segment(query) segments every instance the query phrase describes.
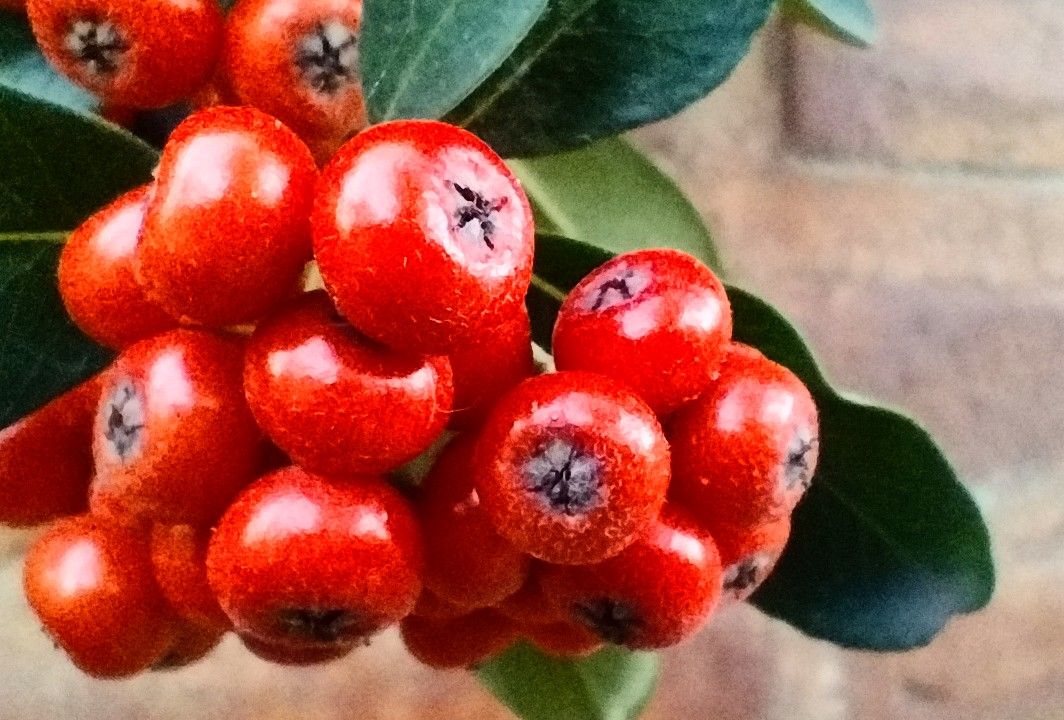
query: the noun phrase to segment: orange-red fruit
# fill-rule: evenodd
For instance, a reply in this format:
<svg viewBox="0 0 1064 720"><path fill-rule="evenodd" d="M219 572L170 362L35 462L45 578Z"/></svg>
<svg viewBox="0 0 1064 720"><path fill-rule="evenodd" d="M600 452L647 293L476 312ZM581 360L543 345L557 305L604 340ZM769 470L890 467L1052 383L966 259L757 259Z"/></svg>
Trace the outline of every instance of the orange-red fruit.
<svg viewBox="0 0 1064 720"><path fill-rule="evenodd" d="M27 8L34 35L44 54L59 71L107 102L139 108L153 108L166 106L189 96L209 78L220 53L223 35L223 19L216 0L28 0Z"/></svg>
<svg viewBox="0 0 1064 720"><path fill-rule="evenodd" d="M605 642L596 634L584 626L567 620L549 624L536 624L525 626L522 630L522 636L543 653L561 658L584 657L602 648Z"/></svg>
<svg viewBox="0 0 1064 720"><path fill-rule="evenodd" d="M673 452L673 481L670 493L715 535L720 528L741 527L752 528L776 518L789 516L812 480L818 453L817 409L807 389L793 373L750 347L734 343L729 349L716 383L706 394L676 413L669 423L668 432Z"/></svg>
<svg viewBox="0 0 1064 720"><path fill-rule="evenodd" d="M542 579L545 596L569 619L590 629L605 641L635 649L651 649L671 646L690 636L704 625L720 599L722 588L721 558L711 537L678 508L666 506L657 522L636 542L619 555L596 565L584 567L547 567Z"/></svg>
<svg viewBox="0 0 1064 720"><path fill-rule="evenodd" d="M565 622L565 615L561 613L548 601L543 593L540 578L544 564L534 563L524 584L519 590L496 605L495 610L523 626L538 625L551 625Z"/></svg>
<svg viewBox="0 0 1064 720"><path fill-rule="evenodd" d="M308 219L317 169L309 150L292 131L275 119L253 108L216 106L194 113L175 129L162 153L135 258L136 275L149 297L174 317L211 326L226 326L256 320L292 295L311 252Z"/></svg>
<svg viewBox="0 0 1064 720"><path fill-rule="evenodd" d="M422 618L438 620L456 618L469 613L469 608L455 605L441 598L427 588L424 588L411 614Z"/></svg>
<svg viewBox="0 0 1064 720"><path fill-rule="evenodd" d="M406 617L400 625L402 638L409 652L423 664L440 669L470 668L500 653L515 642L519 635L517 627L513 622L489 609L481 609L455 619L435 620L414 616Z"/></svg>
<svg viewBox="0 0 1064 720"><path fill-rule="evenodd" d="M561 372L528 379L505 396L494 408L482 432L476 455L476 486L482 504L499 533L524 552L551 563L584 564L601 561L620 552L652 524L663 504L670 477L668 444L651 409L628 389L603 376L579 372Z"/></svg>
<svg viewBox="0 0 1064 720"><path fill-rule="evenodd" d="M461 436L452 441L443 451L421 486L418 508L426 550L425 586L441 598L451 603L469 608L493 606L521 588L527 576L530 560L499 535L481 506L474 480L479 471L473 460L476 436Z"/></svg>
<svg viewBox="0 0 1064 720"><path fill-rule="evenodd" d="M627 384L662 417L710 388L731 337L732 325L731 308L722 283L700 260L686 253L669 248L627 252L606 262L583 279L568 296L560 309L554 331L552 346L558 369L598 372Z"/></svg>
<svg viewBox="0 0 1064 720"><path fill-rule="evenodd" d="M283 666L308 666L328 663L342 658L349 654L353 648L349 645L323 647L296 645L274 642L268 642L253 636L245 635L239 635L240 642L253 654L264 661Z"/></svg>
<svg viewBox="0 0 1064 720"><path fill-rule="evenodd" d="M92 438L96 472L90 502L93 511L181 524L205 525L214 521L237 492L251 479L260 457L261 437L245 402L242 384L243 343L239 340L196 330L179 329L136 343L123 351L105 375Z"/></svg>
<svg viewBox="0 0 1064 720"><path fill-rule="evenodd" d="M394 121L370 127L346 144L325 168L316 194L313 220L314 250L326 288L342 314L363 332L384 344L426 352L448 352L478 334L490 333L498 320L512 314L523 299L531 278L534 237L531 209L519 183L496 153L475 136L459 128L436 121Z"/></svg>
<svg viewBox="0 0 1064 720"><path fill-rule="evenodd" d="M321 648L352 647L387 625L411 613L420 593L423 564L420 533L414 515L404 499L381 479L370 477L329 480L292 466L263 477L245 490L224 515L211 540L207 561L209 581L221 605L240 634L252 636L267 643Z"/></svg>
<svg viewBox="0 0 1064 720"><path fill-rule="evenodd" d="M723 569L723 601L729 603L745 600L764 582L771 573L787 545L791 528L791 521L788 515L754 527L719 527L713 536L720 552Z"/></svg>
<svg viewBox="0 0 1064 720"><path fill-rule="evenodd" d="M244 374L247 399L258 422L270 438L300 466L328 475L344 475L391 470L407 462L429 447L446 426L453 395L450 365L445 356L423 356L391 350L366 339L340 319L323 291L303 296L292 307L259 326L249 343Z"/></svg>
<svg viewBox="0 0 1064 720"><path fill-rule="evenodd" d="M150 668L154 671L166 671L179 669L195 663L204 658L220 643L226 631L215 627L206 627L187 622L179 622L175 631L175 637L170 647Z"/></svg>
<svg viewBox="0 0 1064 720"><path fill-rule="evenodd" d="M57 398L35 412L0 431L0 523L10 525L31 525L83 511L87 507L89 486L93 473L92 450L92 434L93 420L101 386L97 376Z"/></svg>
<svg viewBox="0 0 1064 720"><path fill-rule="evenodd" d="M215 629L222 631L230 628L230 621L219 605L208 583L206 571L206 554L209 532L189 525L169 525L156 523L151 532L151 554L155 578L164 597L176 615L190 625L203 629Z"/></svg>
<svg viewBox="0 0 1064 720"><path fill-rule="evenodd" d="M92 216L72 233L61 253L58 270L58 285L67 312L78 327L98 343L120 350L135 341L173 328L177 323L160 308L148 300L134 276L133 260L140 233L150 186L143 186L125 194Z"/></svg>
<svg viewBox="0 0 1064 720"><path fill-rule="evenodd" d="M24 586L27 599L49 635L82 671L97 677L120 677L132 675L150 667L172 646L174 623L153 578L147 538L141 533L87 515L60 520L33 544L27 556L24 571Z"/></svg>
<svg viewBox="0 0 1064 720"><path fill-rule="evenodd" d="M359 69L359 35L362 11L362 0L240 0L228 15L223 60L226 75L242 103L254 106L277 117L301 134L339 136L354 134L367 123Z"/></svg>

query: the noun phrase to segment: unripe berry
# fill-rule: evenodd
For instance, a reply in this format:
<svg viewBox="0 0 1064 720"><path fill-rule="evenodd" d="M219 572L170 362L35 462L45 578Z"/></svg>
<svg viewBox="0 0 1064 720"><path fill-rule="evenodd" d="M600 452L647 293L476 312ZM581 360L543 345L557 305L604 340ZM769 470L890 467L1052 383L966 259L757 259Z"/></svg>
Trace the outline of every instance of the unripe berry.
<svg viewBox="0 0 1064 720"><path fill-rule="evenodd" d="M423 664L440 669L470 668L500 653L514 643L518 637L517 627L511 621L489 609L482 609L455 619L433 620L415 616L410 616L403 620L400 627L403 640L409 652Z"/></svg>

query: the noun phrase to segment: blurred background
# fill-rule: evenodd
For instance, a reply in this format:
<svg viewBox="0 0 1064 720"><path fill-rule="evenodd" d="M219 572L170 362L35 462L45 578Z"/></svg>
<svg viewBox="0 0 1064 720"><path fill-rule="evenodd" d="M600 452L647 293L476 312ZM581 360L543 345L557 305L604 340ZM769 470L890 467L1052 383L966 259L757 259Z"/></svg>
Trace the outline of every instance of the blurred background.
<svg viewBox="0 0 1064 720"><path fill-rule="evenodd" d="M1064 4L1057 0L879 0L880 41L873 50L857 51L798 28L770 24L731 80L711 97L674 119L635 133L633 140L678 181L714 230L733 281L765 296L803 328L835 384L906 409L930 428L955 463L990 521L999 571L998 591L988 611L956 621L928 648L900 655L857 653L812 640L746 606L726 611L695 640L665 655L661 690L645 715L650 720L1064 719L1064 380L1059 372L1064 344ZM40 631L21 597L21 557L31 535L0 530L0 720L180 720L502 719L511 717L468 674L429 672L407 657L395 634L384 635L366 652L324 668L298 670L269 667L229 640L207 661L184 671L104 684L78 674Z"/></svg>

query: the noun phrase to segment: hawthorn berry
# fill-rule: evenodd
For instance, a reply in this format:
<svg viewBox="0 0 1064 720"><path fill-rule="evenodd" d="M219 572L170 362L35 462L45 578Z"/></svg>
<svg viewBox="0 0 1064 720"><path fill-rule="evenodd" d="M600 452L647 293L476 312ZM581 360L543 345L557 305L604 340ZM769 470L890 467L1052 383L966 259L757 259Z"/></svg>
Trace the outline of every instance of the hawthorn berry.
<svg viewBox="0 0 1064 720"><path fill-rule="evenodd" d="M209 78L220 53L223 36L223 19L216 0L28 0L27 9L35 38L45 56L60 72L109 103L139 108L155 108L169 105L189 96Z"/></svg>
<svg viewBox="0 0 1064 720"><path fill-rule="evenodd" d="M818 427L816 406L806 387L791 371L771 361L750 346L731 344L714 385L708 392L676 413L669 423L668 432L673 453L673 480L670 493L714 534L722 527L755 527L775 518L789 516L812 480L818 456Z"/></svg>
<svg viewBox="0 0 1064 720"><path fill-rule="evenodd" d="M476 486L482 505L499 533L524 552L551 563L582 564L597 562L620 552L652 524L663 504L670 477L669 448L656 417L644 402L620 384L601 375L579 372L560 372L527 379L500 400L486 422L476 451Z"/></svg>
<svg viewBox="0 0 1064 720"><path fill-rule="evenodd" d="M208 531L187 525L171 525L156 523L152 528L150 537L152 565L155 579L164 597L175 614L189 625L204 629L228 630L231 626L228 618L219 605L208 583L206 569L206 554L209 537Z"/></svg>
<svg viewBox="0 0 1064 720"><path fill-rule="evenodd" d="M412 459L432 444L447 424L453 397L450 364L445 356L422 356L391 350L362 337L336 314L327 296L321 291L307 294L286 310L258 327L248 344L244 374L246 397L257 420L268 436L300 466L329 475L344 475L391 470Z"/></svg>
<svg viewBox="0 0 1064 720"><path fill-rule="evenodd" d="M417 505L426 550L425 586L442 599L455 605L471 608L491 606L519 590L525 582L531 560L499 535L482 507L474 483L479 468L472 462L477 437L469 435L456 438L442 452L421 486Z"/></svg>
<svg viewBox="0 0 1064 720"><path fill-rule="evenodd" d="M566 622L565 614L561 613L548 601L543 593L540 577L545 564L534 561L523 586L517 591L498 603L495 607L496 611L525 627L533 625L552 625Z"/></svg>
<svg viewBox="0 0 1064 720"><path fill-rule="evenodd" d="M723 570L723 600L729 603L745 600L758 588L771 573L784 550L789 538L792 522L788 515L764 523L755 527L718 527L713 537L720 552Z"/></svg>
<svg viewBox="0 0 1064 720"><path fill-rule="evenodd" d="M416 519L403 497L379 478L326 479L293 466L267 475L249 486L225 513L213 535L207 555L208 579L221 605L239 633L275 645L320 648L350 648L386 626L411 613L420 594L423 563L420 534Z"/></svg>
<svg viewBox="0 0 1064 720"><path fill-rule="evenodd" d="M161 657L152 664L151 671L164 671L175 670L195 663L207 656L221 642L226 630L211 626L202 626L187 622L178 622L171 645Z"/></svg>
<svg viewBox="0 0 1064 720"><path fill-rule="evenodd" d="M511 315L522 302L531 278L534 237L532 213L522 187L498 155L477 137L459 128L437 121L411 120L384 123L370 127L345 144L324 170L318 187L312 220L314 249L324 283L341 313L363 332L386 345L426 352L448 352L478 334L489 334L498 318Z"/></svg>
<svg viewBox="0 0 1064 720"><path fill-rule="evenodd" d="M450 619L456 618L469 613L471 609L453 604L441 598L426 587L424 587L419 597L416 605L411 614L418 617L435 620Z"/></svg>
<svg viewBox="0 0 1064 720"><path fill-rule="evenodd" d="M34 543L27 554L24 570L24 587L27 599L49 635L69 656L74 664L87 674L98 677L124 677L149 669L173 644L175 624L153 579L147 539L144 534L123 526L109 524L98 518L84 515L60 520Z"/></svg>
<svg viewBox="0 0 1064 720"><path fill-rule="evenodd" d="M0 523L15 526L31 525L84 511L87 507L89 486L93 474L92 445L93 420L101 389L99 377L95 377L52 401L40 409L0 431Z"/></svg>
<svg viewBox="0 0 1064 720"><path fill-rule="evenodd" d="M592 654L603 647L605 641L585 626L566 620L548 624L534 624L525 626L521 632L524 638L542 652L553 657L564 658L582 657Z"/></svg>
<svg viewBox="0 0 1064 720"><path fill-rule="evenodd" d="M241 642L252 654L265 661L273 664L287 666L309 666L331 662L342 658L348 655L352 649L352 645L327 646L327 647L287 644L279 642L271 642L249 635L238 635Z"/></svg>
<svg viewBox="0 0 1064 720"><path fill-rule="evenodd" d="M359 35L362 11L362 0L239 0L228 15L223 56L224 72L241 103L254 106L276 117L304 136L344 138L365 127L366 117L359 66Z"/></svg>
<svg viewBox="0 0 1064 720"><path fill-rule="evenodd" d="M515 642L519 636L517 627L513 622L489 609L481 609L457 618L436 620L415 616L406 617L400 624L402 638L409 652L423 664L440 669L470 668L502 652Z"/></svg>
<svg viewBox="0 0 1064 720"><path fill-rule="evenodd" d="M542 580L544 594L567 619L588 628L605 641L635 649L651 649L671 646L690 636L704 625L720 599L722 588L721 560L712 538L679 508L666 504L658 521L635 542L618 555L595 565L580 567L553 566L545 568Z"/></svg>
<svg viewBox="0 0 1064 720"><path fill-rule="evenodd" d="M260 458L261 437L244 399L242 381L243 341L199 330L178 329L134 344L122 352L104 376L93 436L96 476L92 486L90 505L94 512L203 526L214 521L241 487L251 480Z"/></svg>
<svg viewBox="0 0 1064 720"><path fill-rule="evenodd" d="M136 341L175 327L176 321L148 299L134 277L133 259L139 238L150 186L143 186L125 194L92 216L73 232L63 249L58 266L58 285L65 308L76 325L91 338L106 346L121 349Z"/></svg>
<svg viewBox="0 0 1064 720"><path fill-rule="evenodd" d="M162 152L135 257L135 271L149 298L174 317L191 322L220 327L253 321L293 295L305 265L311 255L308 219L317 169L309 150L293 132L270 116L253 108L216 106L192 114L175 129Z"/></svg>
<svg viewBox="0 0 1064 720"><path fill-rule="evenodd" d="M552 347L558 369L598 372L627 384L662 417L710 388L731 337L732 325L731 308L722 283L701 261L686 253L668 248L627 252L606 262L582 280L567 297L559 311L553 335Z"/></svg>

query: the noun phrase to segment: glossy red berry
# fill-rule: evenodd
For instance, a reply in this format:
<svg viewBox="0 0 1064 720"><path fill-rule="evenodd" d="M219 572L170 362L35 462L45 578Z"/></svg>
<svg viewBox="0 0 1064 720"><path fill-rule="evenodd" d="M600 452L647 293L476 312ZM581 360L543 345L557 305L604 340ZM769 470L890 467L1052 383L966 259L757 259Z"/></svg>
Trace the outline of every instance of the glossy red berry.
<svg viewBox="0 0 1064 720"><path fill-rule="evenodd" d="M704 625L720 599L722 586L722 571L720 557L711 537L678 508L666 506L657 522L637 541L620 554L601 563L585 567L547 567L542 579L545 596L569 619L590 629L605 641L635 649L651 649L671 646L690 636Z"/></svg>
<svg viewBox="0 0 1064 720"><path fill-rule="evenodd" d="M586 627L571 621L564 620L549 624L537 624L525 626L522 630L522 636L543 653L560 658L585 657L604 647L604 641L597 634Z"/></svg>
<svg viewBox="0 0 1064 720"><path fill-rule="evenodd" d="M214 627L207 627L185 622L179 622L174 633L174 639L169 648L150 668L154 671L166 671L179 669L195 663L203 659L218 646L225 634L225 630Z"/></svg>
<svg viewBox="0 0 1064 720"><path fill-rule="evenodd" d="M208 583L206 568L206 552L210 532L187 525L169 525L156 523L151 531L151 555L155 579L164 597L175 614L188 624L205 629L229 630L231 624L219 605Z"/></svg>
<svg viewBox="0 0 1064 720"><path fill-rule="evenodd" d="M63 516L81 512L87 508L89 487L93 472L92 449L92 427L101 388L98 376L82 384L8 427L0 430L0 524L20 526L37 524Z"/></svg>
<svg viewBox="0 0 1064 720"><path fill-rule="evenodd" d="M420 534L412 510L397 492L381 480L369 477L332 481L293 467L270 474L251 485L230 507L215 530L208 553L208 577L220 603L238 631L269 643L323 648L350 647L412 612L421 589L422 555Z"/></svg>
<svg viewBox="0 0 1064 720"><path fill-rule="evenodd" d="M673 454L673 482L670 492L714 534L722 527L754 527L775 518L789 516L811 482L818 456L818 427L816 407L807 389L795 375L748 346L731 345L715 385L704 395L675 414L668 427Z"/></svg>
<svg viewBox="0 0 1064 720"><path fill-rule="evenodd" d="M409 652L423 664L440 669L451 669L472 667L500 653L515 642L519 635L516 625L511 621L489 609L482 609L455 619L433 620L415 616L410 616L403 620L400 627L403 640Z"/></svg>
<svg viewBox="0 0 1064 720"><path fill-rule="evenodd" d="M625 387L603 376L579 372L562 372L529 378L498 402L483 429L476 456L476 486L482 504L498 531L519 549L547 562L567 564L588 564L617 554L653 523L663 503L670 476L668 444L651 409Z"/></svg>
<svg viewBox="0 0 1064 720"><path fill-rule="evenodd" d="M33 31L43 53L60 72L107 102L141 108L153 108L169 105L189 96L210 77L220 52L223 33L223 19L216 0L28 0L27 8Z"/></svg>
<svg viewBox="0 0 1064 720"><path fill-rule="evenodd" d="M497 319L515 311L530 284L534 238L532 215L523 189L501 159L482 141L462 129L436 121L396 121L373 126L346 144L325 168L318 188L313 217L314 251L326 287L342 314L368 335L388 345L426 352L445 352L458 346L468 338L490 332Z"/></svg>
<svg viewBox="0 0 1064 720"><path fill-rule="evenodd" d="M149 189L149 185L128 192L92 216L72 233L61 254L58 270L58 286L67 312L78 327L98 343L120 350L133 342L175 327L176 321L148 299L134 277L133 260L140 234Z"/></svg>
<svg viewBox="0 0 1064 720"><path fill-rule="evenodd" d="M317 665L331 662L341 659L349 654L353 648L349 645L332 646L322 647L270 642L248 635L239 635L240 642L255 656L267 662L278 665L299 667Z"/></svg>
<svg viewBox="0 0 1064 720"><path fill-rule="evenodd" d="M199 330L180 329L136 343L123 351L105 375L93 436L96 475L90 501L93 511L168 522L205 525L214 521L241 487L251 479L259 461L261 437L244 400L242 381L243 342Z"/></svg>
<svg viewBox="0 0 1064 720"><path fill-rule="evenodd" d="M216 106L191 115L174 130L162 153L135 258L136 274L149 297L176 318L213 326L226 326L255 320L292 296L310 255L309 212L317 169L310 152L294 133L273 118L255 109Z"/></svg>
<svg viewBox="0 0 1064 720"><path fill-rule="evenodd" d="M752 528L746 527L719 527L713 535L721 554L723 570L723 600L730 603L745 600L765 581L775 567L788 542L791 526L790 517L784 516Z"/></svg>
<svg viewBox="0 0 1064 720"><path fill-rule="evenodd" d="M584 278L568 296L560 309L554 331L552 347L558 369L597 372L626 383L662 417L686 402L697 397L711 385L731 337L732 325L730 305L721 281L702 262L687 253L670 249L634 250L611 259Z"/></svg>
<svg viewBox="0 0 1064 720"><path fill-rule="evenodd" d="M28 601L49 635L82 671L97 677L123 677L148 669L172 646L174 623L153 578L147 538L142 533L88 516L61 519L33 544L27 555L24 572L24 587Z"/></svg>
<svg viewBox="0 0 1064 720"><path fill-rule="evenodd" d="M299 300L289 309L259 326L249 343L244 373L246 396L256 418L269 437L298 464L312 471L334 476L391 470L420 454L439 436L448 421L453 395L450 365L445 356L423 356L391 350L364 338L338 317L324 292L312 292Z"/></svg>
<svg viewBox="0 0 1064 720"><path fill-rule="evenodd" d="M476 436L459 436L445 448L421 486L418 508L426 551L425 587L448 602L469 608L492 606L519 590L525 582L531 560L499 535L481 505L474 481L479 471L473 460Z"/></svg>
<svg viewBox="0 0 1064 720"><path fill-rule="evenodd" d="M230 84L242 103L254 106L278 118L302 135L341 137L353 134L365 126L366 118L359 68L359 35L362 11L362 0L239 0L227 19L223 62Z"/></svg>

